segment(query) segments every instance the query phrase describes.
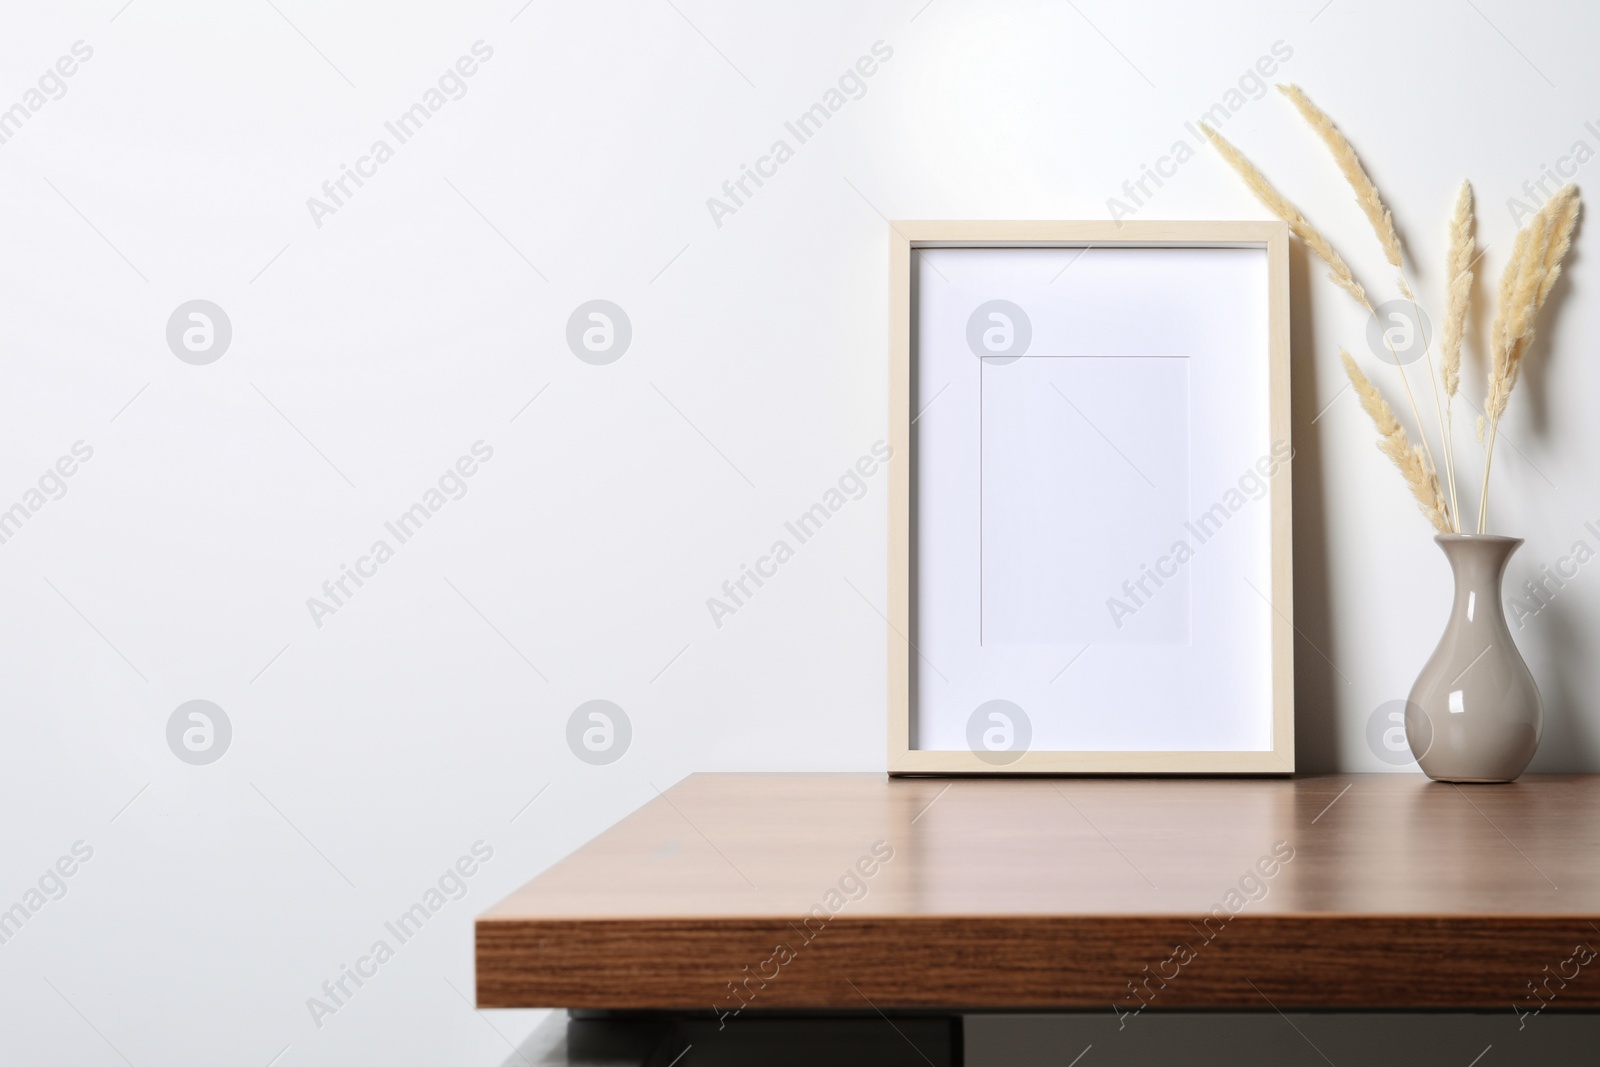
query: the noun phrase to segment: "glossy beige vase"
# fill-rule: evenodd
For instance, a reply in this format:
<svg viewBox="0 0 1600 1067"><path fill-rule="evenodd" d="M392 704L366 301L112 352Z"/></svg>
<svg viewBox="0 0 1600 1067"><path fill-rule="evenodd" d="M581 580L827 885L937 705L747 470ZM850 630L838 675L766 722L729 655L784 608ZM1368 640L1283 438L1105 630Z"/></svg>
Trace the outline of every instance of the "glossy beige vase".
<svg viewBox="0 0 1600 1067"><path fill-rule="evenodd" d="M1411 690L1405 716L1406 737L1421 768L1432 779L1453 782L1508 782L1517 778L1529 764L1538 746L1542 728L1542 701L1531 673L1517 649L1506 622L1501 591L1504 572L1511 555L1524 543L1521 539L1489 535L1449 534L1435 536L1455 572L1455 593L1450 618L1440 642Z"/></svg>

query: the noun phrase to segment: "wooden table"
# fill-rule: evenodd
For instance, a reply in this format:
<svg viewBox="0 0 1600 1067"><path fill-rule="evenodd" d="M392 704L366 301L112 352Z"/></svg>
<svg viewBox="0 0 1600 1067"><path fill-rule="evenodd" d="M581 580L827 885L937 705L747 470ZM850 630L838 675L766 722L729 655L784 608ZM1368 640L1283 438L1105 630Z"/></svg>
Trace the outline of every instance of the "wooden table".
<svg viewBox="0 0 1600 1067"><path fill-rule="evenodd" d="M479 1006L659 1011L726 1020L788 1009L816 1012L951 1013L964 1011L1319 1008L1492 1010L1600 1008L1600 962L1586 946L1600 946L1600 776L1531 776L1505 786L1451 786L1410 775L1349 775L1293 779L889 779L875 774L696 774L672 788L480 916L475 926Z"/></svg>

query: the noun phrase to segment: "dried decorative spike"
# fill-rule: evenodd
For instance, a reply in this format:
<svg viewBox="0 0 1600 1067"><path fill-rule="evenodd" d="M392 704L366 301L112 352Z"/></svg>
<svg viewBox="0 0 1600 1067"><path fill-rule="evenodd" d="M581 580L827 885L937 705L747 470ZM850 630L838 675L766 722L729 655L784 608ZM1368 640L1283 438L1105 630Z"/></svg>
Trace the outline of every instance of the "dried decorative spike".
<svg viewBox="0 0 1600 1067"><path fill-rule="evenodd" d="M1386 208L1376 187L1362 166L1353 148L1329 117L1314 104L1297 85L1279 85L1278 90L1290 99L1307 122L1325 143L1340 170L1355 193L1358 204L1368 219L1390 264L1398 268L1402 262L1401 248L1390 211ZM1402 292L1406 288L1402 279Z"/></svg>
<svg viewBox="0 0 1600 1067"><path fill-rule="evenodd" d="M1201 130L1222 156L1268 209L1290 227L1291 231L1330 267L1329 278L1371 313L1372 306L1360 284L1355 279L1350 269L1324 236L1312 226L1292 203L1282 196L1249 160L1238 149L1202 122Z"/></svg>
<svg viewBox="0 0 1600 1067"><path fill-rule="evenodd" d="M1441 380L1446 397L1453 397L1459 390L1461 351L1474 275L1471 270L1475 252L1473 195L1469 182L1462 181L1450 225L1446 270L1447 306L1441 333Z"/></svg>
<svg viewBox="0 0 1600 1067"><path fill-rule="evenodd" d="M1341 350L1341 358L1348 376L1363 407L1372 419L1379 435L1378 447L1399 469L1424 515L1439 533L1452 533L1449 511L1437 475L1422 449L1409 443L1408 436L1387 401L1360 369L1348 353Z"/></svg>

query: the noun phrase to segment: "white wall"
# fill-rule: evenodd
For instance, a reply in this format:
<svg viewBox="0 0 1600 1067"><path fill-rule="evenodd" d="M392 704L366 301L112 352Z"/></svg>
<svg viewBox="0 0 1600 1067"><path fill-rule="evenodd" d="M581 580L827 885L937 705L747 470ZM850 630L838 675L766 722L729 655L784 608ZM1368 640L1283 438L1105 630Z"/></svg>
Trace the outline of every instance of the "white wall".
<svg viewBox="0 0 1600 1067"><path fill-rule="evenodd" d="M1254 64L1282 41L1283 66L1348 128L1400 218L1424 296L1437 305L1445 217L1457 179L1478 185L1488 274L1498 276L1514 228L1505 202L1580 139L1600 149L1592 9L1574 4L1244 4L814 3L775 8L710 3L338 5L105 0L0 13L0 108L11 105L80 40L94 53L0 148L5 389L0 390L0 508L18 501L79 440L94 454L0 549L2 907L20 901L77 841L94 853L0 950L0 1044L7 1062L174 1064L501 1063L536 1015L469 1011L471 915L690 771L724 769L878 769L883 760L885 515L881 477L719 629L704 603L885 433L886 217L1096 218ZM1300 760L1306 769L1383 770L1363 734L1375 707L1403 696L1444 624L1448 570L1340 380L1336 347L1364 344L1361 316L1296 254L1295 315ZM1517 583L1563 554L1600 512L1592 474L1600 368L1586 353L1598 314L1582 242L1508 419L1494 525L1530 539L1514 564ZM1582 699L1600 680L1587 646L1600 630L1600 563L1592 563L1518 634L1548 700L1540 770L1600 770L1600 714ZM1387 289L1381 259L1346 191L1288 105L1273 95L1243 106L1225 127L1326 230L1376 291ZM407 908L479 840L494 850L466 887L319 1027L306 1004ZM894 51L853 99L733 214L714 220L706 203L879 40ZM480 440L494 457L319 628L305 604ZM1257 218L1264 213L1211 153L1202 150L1137 211L1138 218ZM589 699L614 700L632 720L632 745L620 762L592 767L567 748L567 717ZM610 366L580 362L563 338L570 313L596 297L626 309L632 345ZM231 347L209 366L179 361L163 334L176 307L213 300L233 324ZM223 759L193 767L167 746L168 718L194 698L221 706L234 731ZM494 54L405 145L384 129L480 39ZM395 155L318 226L306 201L383 136Z"/></svg>

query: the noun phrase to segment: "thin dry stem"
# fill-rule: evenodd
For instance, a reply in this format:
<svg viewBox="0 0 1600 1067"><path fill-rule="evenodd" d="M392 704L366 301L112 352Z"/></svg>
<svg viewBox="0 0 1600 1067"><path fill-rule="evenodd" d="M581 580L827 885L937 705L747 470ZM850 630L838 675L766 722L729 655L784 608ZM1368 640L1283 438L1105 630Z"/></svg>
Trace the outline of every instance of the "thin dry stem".
<svg viewBox="0 0 1600 1067"><path fill-rule="evenodd" d="M1425 457L1427 466L1430 471L1437 471L1437 465L1431 450L1431 445L1425 430L1405 366L1400 362L1399 357L1388 338L1387 332L1383 331L1385 344L1398 371L1408 403L1422 439L1422 444L1419 450ZM1453 528L1458 525L1454 511L1450 509L1445 509L1447 522ZM1440 410L1436 384L1434 390L1436 412ZM1430 383L1432 385L1431 357L1429 357ZM1453 489L1453 477L1449 477L1449 481ZM1443 417L1441 413L1440 420L1442 429ZM1414 312L1417 307L1413 301ZM1447 476L1452 473L1447 469Z"/></svg>
<svg viewBox="0 0 1600 1067"><path fill-rule="evenodd" d="M1324 143L1355 195L1358 205L1366 216L1387 260L1397 270L1397 286L1402 296L1411 302L1419 324L1422 318L1414 293L1404 272L1402 251L1391 213L1349 142L1327 114L1317 107L1297 85L1279 85L1277 89L1292 102L1307 123ZM1430 339L1424 337L1428 377L1446 460L1445 468L1452 504L1451 517L1455 520L1455 483L1451 443L1445 435L1446 416L1434 374ZM1384 337L1394 359L1430 465L1436 469L1430 438L1423 424L1405 366L1400 361L1385 333Z"/></svg>
<svg viewBox="0 0 1600 1067"><path fill-rule="evenodd" d="M1402 251L1391 213L1349 142L1327 114L1317 107L1297 85L1278 85L1278 89L1290 100L1326 146L1355 195L1358 204L1367 218L1388 262L1397 269L1397 286L1402 296L1411 303L1419 326L1422 318L1415 296L1404 271ZM1452 445L1446 429L1448 421L1435 379L1431 350L1431 339L1424 336L1424 356L1445 458L1444 466L1450 494L1452 523L1456 518L1456 496ZM1424 428L1406 370L1396 355L1395 359L1430 465L1435 467L1429 436Z"/></svg>
<svg viewBox="0 0 1600 1067"><path fill-rule="evenodd" d="M1378 447L1399 469L1423 514L1440 534L1452 531L1447 505L1436 473L1423 450L1411 444L1404 428L1399 422L1387 401L1360 369L1347 352L1341 350L1341 360L1363 408L1372 419L1379 435Z"/></svg>

